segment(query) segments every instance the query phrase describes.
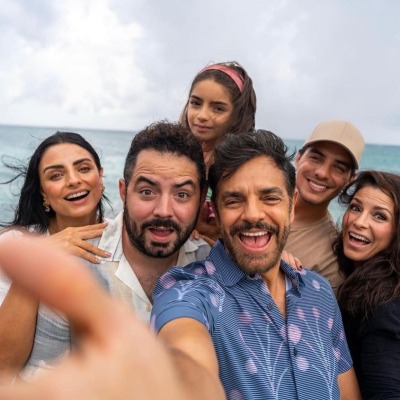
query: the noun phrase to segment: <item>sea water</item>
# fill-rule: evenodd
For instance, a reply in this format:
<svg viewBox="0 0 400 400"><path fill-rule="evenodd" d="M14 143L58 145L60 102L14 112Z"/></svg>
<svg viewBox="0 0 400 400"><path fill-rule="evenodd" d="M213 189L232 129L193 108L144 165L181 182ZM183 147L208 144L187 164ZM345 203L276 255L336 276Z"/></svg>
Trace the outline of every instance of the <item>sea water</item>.
<svg viewBox="0 0 400 400"><path fill-rule="evenodd" d="M28 127L0 125L0 157L6 161L12 162L12 157L22 161L27 161L40 142L45 138L58 130L69 131L80 133L95 149L99 154L104 170L105 193L112 203L112 208L106 209L106 216L113 217L122 209L122 205L118 189L118 181L123 175L123 169L125 158L135 133L127 131L115 131L80 129ZM367 144L361 162L360 169L375 169L400 174L400 146L380 145ZM21 180L10 184L0 184L0 222L12 220L15 205L17 203ZM0 182L4 182L12 178L14 173L0 162ZM330 208L335 220L340 220L343 211L336 200L332 200ZM293 152L302 146L302 141L283 138L286 143Z"/></svg>

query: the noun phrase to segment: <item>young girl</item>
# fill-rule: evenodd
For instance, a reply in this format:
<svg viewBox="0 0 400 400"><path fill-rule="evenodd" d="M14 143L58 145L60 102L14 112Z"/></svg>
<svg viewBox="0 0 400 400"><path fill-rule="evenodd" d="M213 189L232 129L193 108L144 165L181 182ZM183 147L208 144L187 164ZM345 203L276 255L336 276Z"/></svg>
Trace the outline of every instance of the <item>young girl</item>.
<svg viewBox="0 0 400 400"><path fill-rule="evenodd" d="M207 172L213 161L214 149L216 144L228 133L242 133L250 131L255 128L256 96L251 79L243 67L236 62L225 62L209 65L202 69L195 77L191 85L187 102L180 116L180 122L191 130L201 141ZM209 201L211 193L207 193L207 198L199 218L196 230L205 240L211 244L218 238L219 230L215 223L214 215ZM199 236L195 232L194 237Z"/></svg>

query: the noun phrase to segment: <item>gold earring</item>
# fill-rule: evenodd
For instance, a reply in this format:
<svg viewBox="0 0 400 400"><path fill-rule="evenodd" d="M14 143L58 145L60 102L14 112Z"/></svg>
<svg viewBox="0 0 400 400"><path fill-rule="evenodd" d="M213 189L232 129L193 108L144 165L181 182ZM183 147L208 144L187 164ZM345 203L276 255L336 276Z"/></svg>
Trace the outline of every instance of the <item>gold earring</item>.
<svg viewBox="0 0 400 400"><path fill-rule="evenodd" d="M48 204L46 200L44 200L43 203L44 208L46 213L50 212L51 209L49 203Z"/></svg>

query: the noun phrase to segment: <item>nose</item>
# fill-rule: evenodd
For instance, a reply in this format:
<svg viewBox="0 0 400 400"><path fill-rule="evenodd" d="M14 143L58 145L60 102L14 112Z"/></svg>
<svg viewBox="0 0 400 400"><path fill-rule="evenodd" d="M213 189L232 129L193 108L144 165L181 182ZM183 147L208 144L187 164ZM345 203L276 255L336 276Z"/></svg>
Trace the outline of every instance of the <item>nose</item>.
<svg viewBox="0 0 400 400"><path fill-rule="evenodd" d="M260 203L258 201L254 200L248 200L245 205L243 211L242 218L243 220L251 223L255 223L264 219L266 215L264 210Z"/></svg>
<svg viewBox="0 0 400 400"><path fill-rule="evenodd" d="M74 186L80 183L81 181L79 173L75 170L71 170L73 171L68 172L68 177L67 186Z"/></svg>
<svg viewBox="0 0 400 400"><path fill-rule="evenodd" d="M357 217L354 221L354 225L358 228L366 228L368 225L368 214L364 212L360 213L359 213Z"/></svg>
<svg viewBox="0 0 400 400"><path fill-rule="evenodd" d="M197 118L201 121L207 121L209 118L209 108L205 105L203 105L199 110L197 116Z"/></svg>
<svg viewBox="0 0 400 400"><path fill-rule="evenodd" d="M164 194L159 197L157 201L154 209L154 213L156 217L165 218L171 218L173 215L172 199L171 198L168 194Z"/></svg>
<svg viewBox="0 0 400 400"><path fill-rule="evenodd" d="M315 172L316 176L320 178L325 178L329 176L329 166L327 163L323 162L318 166L318 167Z"/></svg>

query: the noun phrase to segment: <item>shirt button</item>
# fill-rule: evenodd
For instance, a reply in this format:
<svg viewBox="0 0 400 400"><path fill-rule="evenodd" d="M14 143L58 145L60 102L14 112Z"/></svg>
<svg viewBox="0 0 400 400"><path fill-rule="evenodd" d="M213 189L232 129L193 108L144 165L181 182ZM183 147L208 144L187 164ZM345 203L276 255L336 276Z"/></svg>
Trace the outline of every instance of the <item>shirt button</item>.
<svg viewBox="0 0 400 400"><path fill-rule="evenodd" d="M296 357L298 353L298 352L297 348L294 348L293 351L294 356Z"/></svg>
<svg viewBox="0 0 400 400"><path fill-rule="evenodd" d="M272 310L274 306L273 303L269 303L267 307L268 307L269 310Z"/></svg>
<svg viewBox="0 0 400 400"><path fill-rule="evenodd" d="M151 312L152 308L152 306L150 305L146 305L146 310L147 312Z"/></svg>

